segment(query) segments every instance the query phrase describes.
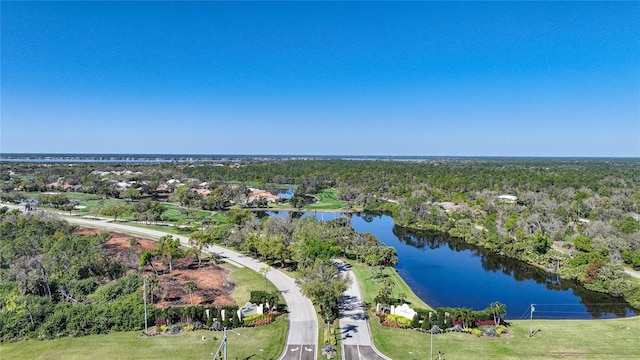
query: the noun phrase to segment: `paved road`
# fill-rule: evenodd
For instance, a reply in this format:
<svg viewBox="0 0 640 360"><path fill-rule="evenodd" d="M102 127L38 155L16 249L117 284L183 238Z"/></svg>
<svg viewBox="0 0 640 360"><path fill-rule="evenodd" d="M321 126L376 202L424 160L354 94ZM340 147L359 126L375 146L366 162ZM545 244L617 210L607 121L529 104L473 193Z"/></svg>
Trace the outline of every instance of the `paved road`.
<svg viewBox="0 0 640 360"><path fill-rule="evenodd" d="M632 270L626 269L625 268L625 273L626 273L631 276L635 278L640 278L640 273Z"/></svg>
<svg viewBox="0 0 640 360"><path fill-rule="evenodd" d="M287 351L283 352L281 359L291 360L296 359L302 360L314 359L317 350L318 332L318 324L315 310L310 300L303 295L299 287L295 284L295 280L278 270L271 268L266 277L271 281L282 294L288 308L289 330L287 337ZM105 219L94 220L75 216L66 216L58 212L57 215L72 223L88 227L130 233L156 239L168 234L161 231L136 227L118 223L113 223ZM206 252L214 252L236 264L247 267L255 271L268 266L252 258L236 252L216 246L210 246L205 249ZM297 357L291 357L292 349L299 345L303 347L304 354ZM172 235L180 240L183 245L188 246L188 238L184 236ZM15 209L20 207L8 205L0 205Z"/></svg>
<svg viewBox="0 0 640 360"><path fill-rule="evenodd" d="M296 344L294 345L289 344L286 348L285 352L281 358L281 360L316 360L316 350L314 346Z"/></svg>
<svg viewBox="0 0 640 360"><path fill-rule="evenodd" d="M369 327L366 316L366 310L364 306L358 282L353 272L347 264L338 261L340 271L348 275L351 279L351 283L341 300L339 321L342 341L342 352L344 360L388 360L390 359L378 352L373 345Z"/></svg>

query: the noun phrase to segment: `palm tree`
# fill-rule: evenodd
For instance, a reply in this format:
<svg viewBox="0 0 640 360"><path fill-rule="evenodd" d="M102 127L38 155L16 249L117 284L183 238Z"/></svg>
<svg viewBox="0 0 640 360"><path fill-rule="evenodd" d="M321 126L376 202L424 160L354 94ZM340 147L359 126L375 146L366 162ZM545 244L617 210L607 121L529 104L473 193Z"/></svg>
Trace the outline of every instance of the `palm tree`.
<svg viewBox="0 0 640 360"><path fill-rule="evenodd" d="M192 281L187 281L184 286L184 290L189 293L190 293L190 301L191 305L193 305L192 296L193 292L197 289L197 287L196 283Z"/></svg>
<svg viewBox="0 0 640 360"><path fill-rule="evenodd" d="M195 232L190 235L189 239L189 243L193 252L197 259L198 263L198 267L202 266L201 265L202 252L204 247L207 243L209 241L208 237L205 233L201 232Z"/></svg>
<svg viewBox="0 0 640 360"><path fill-rule="evenodd" d="M473 321L473 313L472 309L466 308L461 308L460 307L458 317L460 318L457 320L461 321L464 329L467 329L472 321Z"/></svg>
<svg viewBox="0 0 640 360"><path fill-rule="evenodd" d="M133 237L132 237L129 242L129 246L128 255L130 259L134 259L135 251L139 243L137 238Z"/></svg>
<svg viewBox="0 0 640 360"><path fill-rule="evenodd" d="M506 310L506 305L499 302L495 302L490 304L491 309L494 317L494 322L495 326L499 326L501 321L504 316L506 316L507 311Z"/></svg>
<svg viewBox="0 0 640 360"><path fill-rule="evenodd" d="M151 302L153 305L154 301L154 294L155 290L159 287L159 277L156 275L151 275L147 277L147 284L146 284L148 293L150 296Z"/></svg>
<svg viewBox="0 0 640 360"><path fill-rule="evenodd" d="M156 276L158 275L158 272L156 268L153 263L153 258L154 260L155 256L154 252L148 252L144 250L141 253L139 261L139 266L143 268L146 264L150 264Z"/></svg>
<svg viewBox="0 0 640 360"><path fill-rule="evenodd" d="M267 292L267 273L272 269L269 267L262 267L261 269L260 267L259 273L263 275L265 279L265 295Z"/></svg>

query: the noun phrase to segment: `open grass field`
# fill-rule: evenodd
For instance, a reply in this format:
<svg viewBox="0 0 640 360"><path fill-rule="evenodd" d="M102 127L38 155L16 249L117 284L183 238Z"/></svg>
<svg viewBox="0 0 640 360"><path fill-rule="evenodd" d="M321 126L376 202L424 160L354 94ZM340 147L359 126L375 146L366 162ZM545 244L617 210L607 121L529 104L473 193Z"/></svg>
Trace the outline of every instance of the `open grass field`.
<svg viewBox="0 0 640 360"><path fill-rule="evenodd" d="M533 328L538 331L533 337L529 338L529 320L520 320L511 322L511 334L496 338L486 338L460 333L452 333L433 335L434 360L440 350L444 354L443 359L562 359L566 358L581 359L640 359L640 353L640 317L629 318L606 320L533 320ZM369 320L374 342L380 351L393 359L430 359L430 335L412 330L393 329L381 326L375 320ZM414 352L411 356L408 351Z"/></svg>
<svg viewBox="0 0 640 360"><path fill-rule="evenodd" d="M151 360L170 359L193 360L211 359L218 348L223 337L222 332L202 331L189 332L182 335L170 336L161 335L149 337L139 337L140 332L133 331L73 338L64 338L47 341L30 340L4 344L0 345L0 359L63 359L67 360L80 359L124 359ZM255 328L238 328L233 330L241 335L228 331L228 351L229 359L239 359L250 358L256 360L262 355L264 359L276 359L283 350L286 339L288 324L282 315L278 320L271 324ZM206 336L206 340L202 340L202 336Z"/></svg>
<svg viewBox="0 0 640 360"><path fill-rule="evenodd" d="M316 195L317 201L315 204L304 206L304 210L335 210L342 209L345 204L345 202L336 199L335 189L325 189L320 193Z"/></svg>
<svg viewBox="0 0 640 360"><path fill-rule="evenodd" d="M251 291L264 291L265 287L265 278L259 273L247 268L239 268L233 265L226 263L219 265L224 268L230 270L229 277L237 284L231 296L232 298L239 306L243 306L250 298ZM267 281L267 292L276 292L279 294L280 302L284 304L284 299L280 294L275 286L269 281Z"/></svg>
<svg viewBox="0 0 640 360"><path fill-rule="evenodd" d="M401 298L401 294L405 295L406 303L413 308L433 309L418 297L413 292L409 287L393 268L384 268L380 277L378 268L370 267L363 265L351 260L344 260L350 264L358 280L362 292L364 303L374 306L374 299L377 295L382 285L382 282L389 278L393 281L394 284L392 296L396 298Z"/></svg>

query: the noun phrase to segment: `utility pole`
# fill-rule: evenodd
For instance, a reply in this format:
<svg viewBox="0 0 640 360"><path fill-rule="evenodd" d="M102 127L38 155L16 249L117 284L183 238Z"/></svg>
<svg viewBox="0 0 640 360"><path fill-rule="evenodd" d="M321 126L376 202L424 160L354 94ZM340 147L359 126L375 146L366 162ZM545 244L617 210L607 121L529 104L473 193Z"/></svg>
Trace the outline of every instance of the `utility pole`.
<svg viewBox="0 0 640 360"><path fill-rule="evenodd" d="M144 308L145 328L145 334L149 333L148 332L148 327L147 310L146 291L146 275L143 279L143 286L142 291L144 302Z"/></svg>
<svg viewBox="0 0 640 360"><path fill-rule="evenodd" d="M531 304L530 311L530 337L534 336L533 335L533 329L532 322L533 314L535 310L534 304Z"/></svg>
<svg viewBox="0 0 640 360"><path fill-rule="evenodd" d="M430 360L433 360L433 328L432 328L429 330L430 334ZM429 317L428 321L431 326L431 322L432 312L429 312Z"/></svg>

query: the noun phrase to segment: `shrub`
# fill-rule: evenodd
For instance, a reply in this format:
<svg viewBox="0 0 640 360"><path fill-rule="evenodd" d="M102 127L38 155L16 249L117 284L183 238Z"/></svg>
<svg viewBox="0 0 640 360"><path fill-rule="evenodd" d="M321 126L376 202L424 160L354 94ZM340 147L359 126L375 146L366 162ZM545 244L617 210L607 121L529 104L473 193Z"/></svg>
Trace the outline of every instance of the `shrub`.
<svg viewBox="0 0 640 360"><path fill-rule="evenodd" d="M495 337L497 334L496 330L493 328L488 328L484 330L484 335L487 336L491 337Z"/></svg>
<svg viewBox="0 0 640 360"><path fill-rule="evenodd" d="M400 327L401 328L410 328L412 324L412 320L398 315L388 314L382 323L384 326L388 326L396 328Z"/></svg>
<svg viewBox="0 0 640 360"><path fill-rule="evenodd" d="M260 326L268 324L272 322L275 318L274 314L272 313L268 313L270 314L253 314L243 318L243 326L250 327Z"/></svg>
<svg viewBox="0 0 640 360"><path fill-rule="evenodd" d="M338 329L333 329L331 335L331 345L337 345L337 335L339 331ZM324 344L327 344L328 343L328 339L327 330L325 327L323 334L323 338Z"/></svg>
<svg viewBox="0 0 640 360"><path fill-rule="evenodd" d="M507 327L503 325L499 325L495 330L497 336L501 336L500 335L507 332Z"/></svg>

